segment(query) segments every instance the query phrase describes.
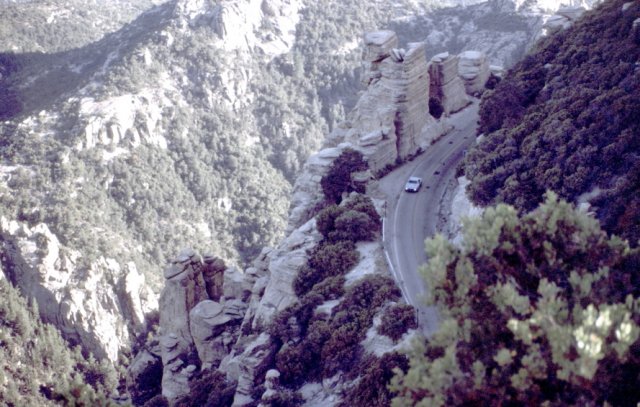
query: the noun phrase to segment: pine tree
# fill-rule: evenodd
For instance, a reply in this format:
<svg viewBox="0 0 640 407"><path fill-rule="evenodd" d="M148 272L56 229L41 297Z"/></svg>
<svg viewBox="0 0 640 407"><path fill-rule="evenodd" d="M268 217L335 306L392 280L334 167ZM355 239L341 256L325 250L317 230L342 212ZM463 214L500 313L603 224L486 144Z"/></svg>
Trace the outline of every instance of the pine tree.
<svg viewBox="0 0 640 407"><path fill-rule="evenodd" d="M503 205L488 209L481 219L465 223L464 246L458 249L440 236L426 242L430 262L421 270L431 289L430 302L438 306L442 327L428 342L414 349L411 355L409 372L394 377L393 388L400 393L392 405L540 405L544 403L551 405L636 405L640 399L637 389L640 384L640 279L639 275L640 251L630 248L627 242L603 232L596 220L578 211L552 193L547 193L545 202L533 212L520 217L512 207Z"/></svg>

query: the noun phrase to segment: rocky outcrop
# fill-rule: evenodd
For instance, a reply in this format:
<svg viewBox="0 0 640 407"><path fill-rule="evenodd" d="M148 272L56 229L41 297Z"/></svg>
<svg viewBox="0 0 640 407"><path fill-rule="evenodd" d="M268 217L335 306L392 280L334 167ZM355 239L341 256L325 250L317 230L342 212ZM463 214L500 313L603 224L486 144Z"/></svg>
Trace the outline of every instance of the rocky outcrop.
<svg viewBox="0 0 640 407"><path fill-rule="evenodd" d="M277 249L269 253L268 281L261 299L256 308L252 323L252 329L257 332L266 328L276 314L294 302L297 298L293 289L293 282L299 270L307 261L307 252L321 240L321 234L316 230L315 219L311 219L284 239Z"/></svg>
<svg viewBox="0 0 640 407"><path fill-rule="evenodd" d="M161 392L161 381L163 368L162 363L159 344L155 344L143 349L137 353L127 368L126 385L134 405L140 405Z"/></svg>
<svg viewBox="0 0 640 407"><path fill-rule="evenodd" d="M252 393L255 386L273 363L275 354L277 349L270 336L266 333L262 333L251 340L239 355L233 355L222 363L221 369L229 376L238 382L234 399L233 406L245 406L253 401Z"/></svg>
<svg viewBox="0 0 640 407"><path fill-rule="evenodd" d="M343 130L345 140L358 147L364 154L372 171L377 171L398 160L404 160L413 155L422 148L426 148L437 132L434 119L429 113L428 99L429 95L429 75L425 57L425 43L410 43L406 50L397 48L398 39L393 31L378 31L365 34L363 59L365 66L364 78L368 87L349 116Z"/></svg>
<svg viewBox="0 0 640 407"><path fill-rule="evenodd" d="M431 58L429 65L430 87L430 91L429 96L439 102L445 115L457 112L466 106L471 103L466 93L464 85L458 74L458 57L445 52L438 54Z"/></svg>
<svg viewBox="0 0 640 407"><path fill-rule="evenodd" d="M586 10L583 6L570 6L568 7L561 7L557 10L555 14L549 17L544 23L543 28L548 31L558 29L565 29L571 26L577 19L581 17Z"/></svg>
<svg viewBox="0 0 640 407"><path fill-rule="evenodd" d="M450 204L450 208L446 216L447 221L443 228L440 232L445 234L456 246L461 247L462 243L462 229L464 220L481 216L483 208L478 207L472 203L466 194L466 188L470 181L463 176L458 178L455 188L453 192Z"/></svg>
<svg viewBox="0 0 640 407"><path fill-rule="evenodd" d="M372 174L403 161L428 148L432 141L445 132L445 126L429 114L429 94L430 88L429 69L426 63L424 43L409 43L407 50L397 48L398 40L396 32L385 30L364 34L363 63L364 67L363 84L367 87L354 108L347 116L346 120L339 124L326 139L322 150L308 159L294 187L287 233L291 232L309 220L314 209L323 199L320 181L336 158L348 147L362 152ZM461 96L451 94L451 106L459 107ZM446 74L447 84L453 81L452 90L458 82L450 78L451 72L447 70Z"/></svg>
<svg viewBox="0 0 640 407"><path fill-rule="evenodd" d="M350 145L342 145L338 147L326 148L310 156L304 164L302 172L296 179L294 187L294 192L291 201L291 207L287 229L286 233L289 234L305 223L311 218L313 210L324 198L320 182L322 178L328 171L334 160L342 153L343 149Z"/></svg>
<svg viewBox="0 0 640 407"><path fill-rule="evenodd" d="M185 250L178 255L165 270L165 286L160 297L160 347L163 367L162 382L162 394L171 402L188 393L188 381L201 368L207 369L218 366L220 362L231 350L239 335L239 328L246 311L246 304L242 298L225 298L223 285L224 281L234 281L238 278L224 279L223 274L239 273L233 269L225 269L224 264L221 260L209 255L203 257L191 250ZM232 295L242 294L249 290L236 288L226 291Z"/></svg>
<svg viewBox="0 0 640 407"><path fill-rule="evenodd" d="M114 259L100 257L88 264L82 264L80 252L65 247L43 222L30 228L27 224L0 218L0 236L3 254L3 268L14 285L18 286L24 295L37 301L42 319L58 327L66 339L79 344L99 358L106 358L116 361L120 352L129 348L130 341L142 330L146 314L157 308L157 298L146 285L144 277L132 262L122 265Z"/></svg>
<svg viewBox="0 0 640 407"><path fill-rule="evenodd" d="M473 95L481 94L484 90L484 87L491 73L487 59L484 53L477 51L466 51L459 54L458 59L459 57L458 69L460 77L464 80L465 88L468 94Z"/></svg>
<svg viewBox="0 0 640 407"><path fill-rule="evenodd" d="M226 50L234 50L249 51L256 45L264 55L272 56L287 52L295 41L295 28L299 18L299 12L302 7L302 3L298 1L282 0L239 0L210 2L201 0L179 0L173 13L183 27L196 27L204 24L212 27L221 40L220 45ZM239 32L245 35L234 35Z"/></svg>
<svg viewBox="0 0 640 407"><path fill-rule="evenodd" d="M83 135L74 148L79 151L97 146L129 147L135 148L143 144L167 149L167 142L163 135L162 123L162 107L172 104L161 92L153 91L144 91L138 94L130 94L108 98L100 101L87 97L77 100L78 120Z"/></svg>

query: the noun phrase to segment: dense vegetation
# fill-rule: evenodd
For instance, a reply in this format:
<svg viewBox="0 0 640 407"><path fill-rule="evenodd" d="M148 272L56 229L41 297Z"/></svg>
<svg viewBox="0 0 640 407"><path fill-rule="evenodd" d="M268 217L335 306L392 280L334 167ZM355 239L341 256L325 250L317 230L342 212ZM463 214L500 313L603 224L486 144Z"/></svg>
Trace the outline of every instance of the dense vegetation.
<svg viewBox="0 0 640 407"><path fill-rule="evenodd" d="M422 271L432 290L430 301L438 307L441 320L440 329L427 343L412 354L410 372L395 379L395 389L401 392L394 405L474 405L478 406L521 405L581 406L594 405L635 406L640 400L640 293L640 253L618 237L608 237L596 220L575 210L571 205L549 192L543 205L520 218L514 208L503 204L487 209L482 218L466 223L464 233L464 245L460 250L440 236L429 240L427 245L430 261Z"/></svg>
<svg viewBox="0 0 640 407"><path fill-rule="evenodd" d="M358 184L353 181L352 176L355 172L367 170L368 166L363 157L362 153L352 149L346 149L332 164L327 174L322 177L321 182L322 190L327 201L334 203L339 203L342 199L343 194L353 192L364 193L366 186Z"/></svg>
<svg viewBox="0 0 640 407"><path fill-rule="evenodd" d="M512 69L493 91L488 91L481 104L479 131L486 136L466 157L465 172L471 183L468 190L474 202L484 205L506 202L525 212L536 208L546 190L552 190L574 203L584 193L597 192L592 202L605 230L628 238L633 246L640 240L640 70L637 62L640 58L640 25L633 22L640 17L640 5L634 1L626 11L622 11L623 0L615 0L604 3L593 12L589 12L569 29L554 33L543 39L534 51Z"/></svg>
<svg viewBox="0 0 640 407"><path fill-rule="evenodd" d="M55 40L65 30L56 24L66 21L73 26L78 20L57 18L50 26L35 25L15 31L18 48L15 54L1 54L0 98L4 100L2 117L14 119L0 124L1 160L14 169L11 184L0 184L3 216L33 224L45 221L66 247L80 250L88 263L100 255L133 262L149 276L156 273L179 248L187 246L217 254L236 263L247 263L265 246L275 245L284 229L292 184L307 156L317 149L330 128L344 117L344 107L352 106L357 96L359 58L358 41L364 31L384 26L392 14L390 5L381 3L373 7L366 1L332 3L309 2L302 10L292 51L269 59L247 53L232 54L221 49L218 35L209 24L192 24L186 32L175 21L175 4L171 1L100 39L78 33L76 48L63 49ZM144 144L134 148L125 142L76 150L92 117L81 114L82 97L104 102L123 95L139 96L166 83L174 83L164 96L174 104L164 104L156 133L167 139L168 149ZM0 20L29 21L37 17L10 19L44 10L34 4L5 7ZM234 107L237 102L228 92L237 87L247 87L241 98L256 98L250 105ZM143 135L148 133L146 111L139 111L134 126ZM32 50L26 46L34 39L41 45ZM125 6L120 17L111 20L125 23ZM151 111L157 101L146 97ZM25 54L41 48L48 53ZM83 14L84 6L69 12ZM265 25L263 35L273 35ZM84 17L92 19L92 9ZM143 3L131 6L140 9Z"/></svg>
<svg viewBox="0 0 640 407"><path fill-rule="evenodd" d="M318 229L323 236L323 240L308 253L308 262L299 272L294 281L294 288L296 295L301 296L307 293L318 283L323 282L330 277L338 277L343 275L359 262L359 256L355 246L356 241L372 241L380 230L381 224L380 217L369 198L358 194L350 197L340 206L333 204L323 209L316 217Z"/></svg>
<svg viewBox="0 0 640 407"><path fill-rule="evenodd" d="M0 44L0 52L57 52L83 46L89 43L100 39L105 33L116 30L155 4L159 4L166 0L113 0L106 3L100 0L65 0L62 5L60 1L52 0L41 0L37 1L3 1L0 8L0 36L3 40Z"/></svg>
<svg viewBox="0 0 640 407"><path fill-rule="evenodd" d="M411 305L405 304L397 304L388 308L382 316L381 324L378 328L378 332L382 335L385 335L397 342L408 330L417 328L416 310Z"/></svg>
<svg viewBox="0 0 640 407"><path fill-rule="evenodd" d="M69 406L84 405L107 405L109 400L105 397L117 386L117 376L110 364L97 362L93 357L84 358L78 347L71 351L54 326L40 322L36 304L28 305L15 288L4 278L0 278L0 399L3 405L11 406L40 405L65 405Z"/></svg>
<svg viewBox="0 0 640 407"><path fill-rule="evenodd" d="M323 209L316 217L318 228L324 238L309 254L308 264L301 269L294 282L294 289L300 300L278 314L270 328L270 332L279 348L275 361L276 368L280 371L282 384L294 390L305 383L330 377L340 372L352 380L361 375L357 385L350 387L344 396L346 400L356 400L363 405L387 404L392 396L385 386L392 374L392 369L396 367L406 370L407 366L406 357L398 355L388 355L380 359L370 356L365 357L361 343L372 324L374 317L385 303L399 299L400 293L392 279L376 275L366 277L345 289L345 274L358 262L359 256L355 246L355 242L373 239L380 230L380 219L370 199L362 195L352 194L339 205L332 204ZM322 303L338 300L328 314L316 310ZM347 170L347 180L351 176Z"/></svg>

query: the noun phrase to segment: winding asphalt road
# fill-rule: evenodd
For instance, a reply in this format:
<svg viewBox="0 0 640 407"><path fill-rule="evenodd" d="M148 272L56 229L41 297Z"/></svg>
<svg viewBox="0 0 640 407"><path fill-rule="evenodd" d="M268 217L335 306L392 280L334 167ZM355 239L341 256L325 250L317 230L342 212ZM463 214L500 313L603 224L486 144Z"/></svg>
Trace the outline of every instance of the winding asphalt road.
<svg viewBox="0 0 640 407"><path fill-rule="evenodd" d="M424 306L424 296L427 288L418 271L419 266L427 262L424 243L425 239L435 234L438 221L439 206L445 193L446 186L454 177L457 164L462 158L465 150L475 139L478 114L478 104L475 100L470 106L451 116L447 121L455 128L415 159L395 170L380 180L380 188L387 196L387 203L384 227L384 247L394 275L406 301L417 309L419 322L425 335L429 336L438 328L438 319L435 307ZM409 176L417 176L423 178L423 185L418 193L408 193L404 191L404 185Z"/></svg>

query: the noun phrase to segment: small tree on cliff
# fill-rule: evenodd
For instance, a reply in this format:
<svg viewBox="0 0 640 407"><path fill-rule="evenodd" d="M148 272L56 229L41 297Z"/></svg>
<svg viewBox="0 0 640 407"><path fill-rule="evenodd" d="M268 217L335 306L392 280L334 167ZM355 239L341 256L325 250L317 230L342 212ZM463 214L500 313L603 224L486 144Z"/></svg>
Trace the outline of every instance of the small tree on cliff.
<svg viewBox="0 0 640 407"><path fill-rule="evenodd" d="M441 319L441 328L425 346L412 352L410 371L394 378L394 388L400 393L392 405L469 405L482 406L505 405L636 405L640 400L640 282L640 254L617 237L609 237L601 230L597 221L575 210L549 192L544 204L535 211L520 218L512 207L504 205L488 209L482 218L465 224L464 248L458 249L439 236L427 242L430 261L422 271L432 290L431 302L437 304Z"/></svg>
<svg viewBox="0 0 640 407"><path fill-rule="evenodd" d="M360 152L352 149L345 149L342 153L333 163L328 172L321 180L321 185L325 196L328 201L334 203L340 203L343 193L355 192L364 193L364 185L353 182L352 177L353 173L366 170L368 166Z"/></svg>

